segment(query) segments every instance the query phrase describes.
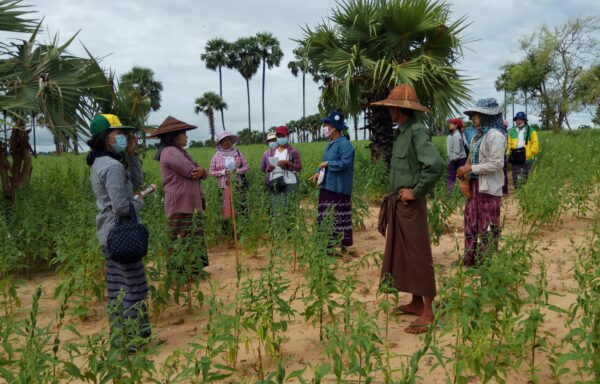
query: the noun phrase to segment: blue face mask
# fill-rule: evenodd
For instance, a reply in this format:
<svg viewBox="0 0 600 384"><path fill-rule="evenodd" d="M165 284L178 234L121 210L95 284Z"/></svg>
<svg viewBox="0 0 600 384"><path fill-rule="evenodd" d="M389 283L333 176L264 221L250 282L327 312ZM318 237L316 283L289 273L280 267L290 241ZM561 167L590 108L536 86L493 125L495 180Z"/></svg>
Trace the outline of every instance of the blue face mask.
<svg viewBox="0 0 600 384"><path fill-rule="evenodd" d="M127 140L125 136L126 135L120 134L116 136L116 140L115 144L112 144L112 147L115 152L120 153L124 151L126 149L127 145Z"/></svg>
<svg viewBox="0 0 600 384"><path fill-rule="evenodd" d="M288 138L277 138L277 144L283 146L287 145L288 143Z"/></svg>
<svg viewBox="0 0 600 384"><path fill-rule="evenodd" d="M277 147L278 143L274 141L270 141L272 142L268 142L269 149L270 147L271 149Z"/></svg>

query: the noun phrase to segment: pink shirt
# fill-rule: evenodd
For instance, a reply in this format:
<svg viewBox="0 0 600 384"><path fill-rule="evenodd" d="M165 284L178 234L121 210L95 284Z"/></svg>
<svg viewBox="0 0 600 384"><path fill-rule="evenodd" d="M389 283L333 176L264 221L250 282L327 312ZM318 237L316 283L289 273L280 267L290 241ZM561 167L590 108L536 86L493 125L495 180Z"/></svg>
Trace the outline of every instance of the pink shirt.
<svg viewBox="0 0 600 384"><path fill-rule="evenodd" d="M216 177L219 188L223 189L227 188L227 184L228 178L225 173L226 168L225 165L225 156L219 151L217 151L211 160L209 168L209 175ZM240 183L241 179L240 175L247 173L249 168L246 160L242 153L238 150L235 150L232 157L234 157L236 163L238 183Z"/></svg>
<svg viewBox="0 0 600 384"><path fill-rule="evenodd" d="M176 213L185 213L202 212L202 201L204 197L204 192L200 180L191 178L192 170L199 166L187 152L180 148L175 146L168 146L163 149L160 155L160 167L163 180L163 187L165 192L164 205L166 214L170 216Z"/></svg>

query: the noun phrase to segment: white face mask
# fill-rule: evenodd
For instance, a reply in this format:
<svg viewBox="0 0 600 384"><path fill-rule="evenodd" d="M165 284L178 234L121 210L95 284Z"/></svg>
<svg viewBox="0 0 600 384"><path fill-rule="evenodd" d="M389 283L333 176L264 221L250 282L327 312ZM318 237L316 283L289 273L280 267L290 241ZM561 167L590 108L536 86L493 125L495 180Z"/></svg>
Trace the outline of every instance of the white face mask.
<svg viewBox="0 0 600 384"><path fill-rule="evenodd" d="M523 123L519 123L521 124L517 124L517 126L520 128L522 128L526 125Z"/></svg>

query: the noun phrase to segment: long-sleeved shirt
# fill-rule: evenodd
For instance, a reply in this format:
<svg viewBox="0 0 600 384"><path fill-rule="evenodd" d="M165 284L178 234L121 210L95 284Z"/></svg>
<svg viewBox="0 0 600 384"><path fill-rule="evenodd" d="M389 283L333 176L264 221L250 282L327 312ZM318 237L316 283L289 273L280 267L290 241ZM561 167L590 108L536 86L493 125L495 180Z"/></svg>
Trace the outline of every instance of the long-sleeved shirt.
<svg viewBox="0 0 600 384"><path fill-rule="evenodd" d="M139 188L143 185L144 181L143 170L141 162L137 153L133 154L134 155L129 155L128 159L129 163L129 171L132 185L134 190Z"/></svg>
<svg viewBox="0 0 600 384"><path fill-rule="evenodd" d="M472 173L478 176L479 182L479 189L481 193L485 193L496 196L502 196L502 188L504 185L504 174L503 170L504 164L504 155L507 144L504 136L498 129L489 129L489 131L482 136L478 151L474 150L476 144L479 136L475 137L471 150L472 156L477 156L476 163L472 165Z"/></svg>
<svg viewBox="0 0 600 384"><path fill-rule="evenodd" d="M300 153L291 145L287 144L285 147L288 152L288 158L289 164L282 168L296 172L300 172L302 168ZM268 158L270 157L274 157L278 147L268 149L264 152L261 161L260 170L266 174L265 179L267 185L269 181L270 172L268 170L270 164Z"/></svg>
<svg viewBox="0 0 600 384"><path fill-rule="evenodd" d="M117 223L118 218L127 221L130 215L130 205L133 205L138 221L141 222L138 212L144 207L144 201L133 199L133 188L130 173L126 171L121 162L109 156L96 157L92 165L90 175L92 188L96 196L96 201L99 212L96 217L96 233L101 246L106 246L108 235ZM134 163L130 163L130 167L135 167Z"/></svg>
<svg viewBox="0 0 600 384"><path fill-rule="evenodd" d="M445 165L424 125L420 122L413 118L399 126L399 133L394 143L392 153L392 158L390 164L390 183L392 192L396 193L400 188L408 188L413 189L413 196L417 198L423 197L430 193L438 179L442 175Z"/></svg>
<svg viewBox="0 0 600 384"><path fill-rule="evenodd" d="M447 151L448 163L458 159L462 159L467 157L464 141L460 131L458 130L454 130L448 135L447 140Z"/></svg>
<svg viewBox="0 0 600 384"><path fill-rule="evenodd" d="M184 149L174 146L168 146L162 149L160 157L160 168L162 176L165 195L164 202L164 208L167 215L172 215L176 213L192 213L196 212L201 213L203 209L202 204L204 193L200 179L192 179L192 171L199 166Z"/></svg>
<svg viewBox="0 0 600 384"><path fill-rule="evenodd" d="M219 188L223 189L227 188L227 184L228 178L225 172L227 170L225 164L225 160L227 156L223 155L220 151L217 151L211 160L209 168L209 175L216 177ZM236 170L238 181L238 183L241 183L241 179L240 175L246 173L249 168L246 160L242 153L236 149L233 155L236 165Z"/></svg>
<svg viewBox="0 0 600 384"><path fill-rule="evenodd" d="M476 135L477 131L476 129L471 126L468 127L464 129L463 135L466 141L467 147L469 147L470 148L473 137Z"/></svg>
<svg viewBox="0 0 600 384"><path fill-rule="evenodd" d="M355 149L346 137L340 135L337 139L330 141L323 155L322 160L328 162L328 166L325 169L325 177L319 188L347 195L352 195L354 169Z"/></svg>

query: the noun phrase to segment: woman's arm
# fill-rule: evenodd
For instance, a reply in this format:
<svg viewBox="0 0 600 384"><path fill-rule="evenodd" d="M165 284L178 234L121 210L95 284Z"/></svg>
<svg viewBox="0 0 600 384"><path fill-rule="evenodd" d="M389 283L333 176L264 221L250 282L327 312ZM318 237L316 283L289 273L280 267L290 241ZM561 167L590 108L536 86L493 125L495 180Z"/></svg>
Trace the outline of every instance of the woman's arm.
<svg viewBox="0 0 600 384"><path fill-rule="evenodd" d="M294 171L299 172L302 170L302 164L300 155L299 151L295 150L291 153L290 159L288 163L287 168Z"/></svg>
<svg viewBox="0 0 600 384"><path fill-rule="evenodd" d="M126 186L126 177L124 167L120 164L116 164L109 167L106 171L104 179L104 184L111 202L111 206L113 213L117 216L130 216L130 204L133 204L135 212L137 212L143 208L144 204L142 200L135 200Z"/></svg>
<svg viewBox="0 0 600 384"><path fill-rule="evenodd" d="M186 178L193 179L192 175L192 171L196 168L195 164L189 161L183 154L176 150L165 148L161 154L160 161L165 163L168 168L172 170L179 175Z"/></svg>
<svg viewBox="0 0 600 384"><path fill-rule="evenodd" d="M225 173L225 167L223 158L217 153L212 157L209 167L209 175L219 177L219 176L223 176Z"/></svg>
<svg viewBox="0 0 600 384"><path fill-rule="evenodd" d="M243 154L238 150L237 152L239 160L239 163L237 171L238 174L244 174L248 172L249 168L248 164Z"/></svg>

